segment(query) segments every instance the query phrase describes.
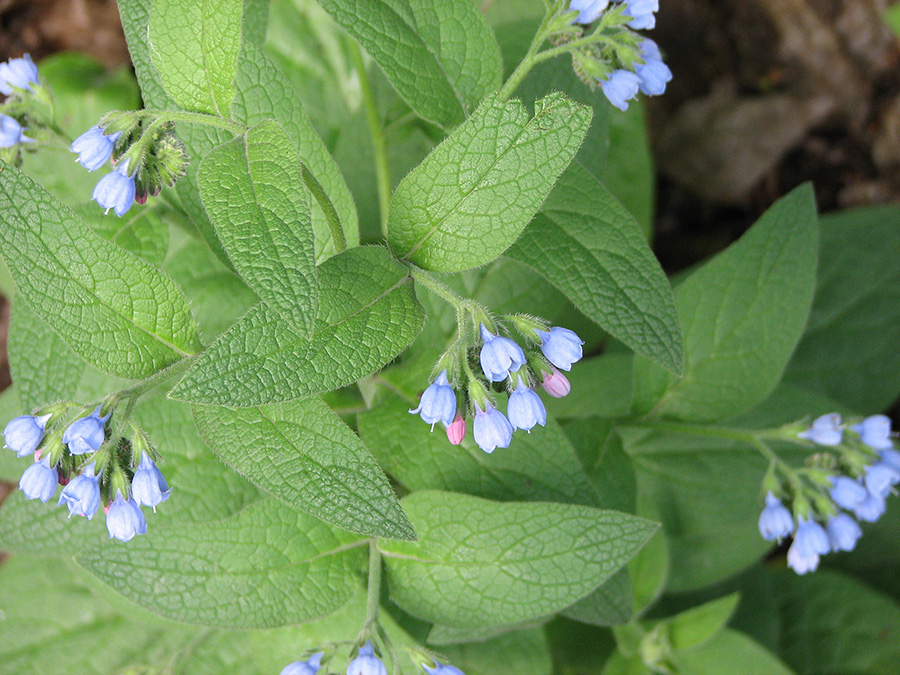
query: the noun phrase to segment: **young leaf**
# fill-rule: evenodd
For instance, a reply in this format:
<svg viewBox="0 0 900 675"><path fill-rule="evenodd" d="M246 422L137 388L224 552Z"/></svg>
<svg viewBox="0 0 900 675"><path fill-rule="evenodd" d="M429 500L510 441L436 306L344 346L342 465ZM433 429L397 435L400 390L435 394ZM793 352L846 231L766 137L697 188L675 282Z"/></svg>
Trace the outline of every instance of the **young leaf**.
<svg viewBox="0 0 900 675"><path fill-rule="evenodd" d="M432 489L461 492L504 501L552 501L598 506L598 498L566 437L553 419L548 417L547 426L517 438L515 452L487 455L467 437L461 446L451 446L442 430L431 433L418 417L408 413L410 406L405 401L391 395L384 403L358 416L359 431L368 446L388 473L408 489L414 491Z"/></svg>
<svg viewBox="0 0 900 675"><path fill-rule="evenodd" d="M269 499L250 505L232 517L210 524L187 524L165 530L151 530L126 544L87 548L75 557L77 562L125 596L157 614L183 622L231 628L263 628L305 621L332 612L349 599L359 585L358 574L367 558L365 541L329 526L311 516L284 507L280 502Z"/></svg>
<svg viewBox="0 0 900 675"><path fill-rule="evenodd" d="M430 622L459 627L485 627L493 625L518 623L561 610L597 587L624 564L645 543L656 527L654 523L625 514L569 504L537 503L498 503L455 493L424 491L407 496L402 503L420 538L417 543L385 541L378 543L385 557L392 598L405 610Z"/></svg>
<svg viewBox="0 0 900 675"><path fill-rule="evenodd" d="M268 121L251 128L245 135L216 148L202 161L198 174L198 181L205 208L216 229L217 235L237 272L260 297L301 335L308 335L313 329L317 300L313 231L311 226L309 205L296 148L286 133L276 122Z"/></svg>
<svg viewBox="0 0 900 675"><path fill-rule="evenodd" d="M197 329L184 296L170 279L140 258L103 239L87 228L77 215L12 166L4 164L0 168L0 247L21 294L37 314L49 323L77 354L102 370L121 377L136 379L144 378L201 349Z"/></svg>
<svg viewBox="0 0 900 675"><path fill-rule="evenodd" d="M490 92L499 89L502 71L500 52L492 31L481 14L470 0L323 0L319 3L349 33L364 47L380 66L402 98L422 117L446 128L454 127Z"/></svg>
<svg viewBox="0 0 900 675"><path fill-rule="evenodd" d="M635 383L638 412L697 421L714 421L742 412L764 399L777 384L805 326L815 286L818 240L818 226L813 191L805 184L776 202L740 240L698 269L676 288L675 297L684 332L686 363L681 379L640 357L635 360Z"/></svg>
<svg viewBox="0 0 900 675"><path fill-rule="evenodd" d="M237 58L241 43L243 4L242 0L198 0L186 3L181 0L153 0L149 19L149 52L165 90L178 105L187 110L227 116L235 94L234 79L237 69Z"/></svg>
<svg viewBox="0 0 900 675"><path fill-rule="evenodd" d="M382 470L357 437L320 398L312 397L300 401L237 410L210 406L194 406L193 415L202 436L217 455L230 466L264 489L293 507L307 512L340 527L365 535L414 540L415 534Z"/></svg>
<svg viewBox="0 0 900 675"><path fill-rule="evenodd" d="M692 608L664 621L672 647L677 650L693 648L706 642L716 636L726 625L737 607L740 597L737 592Z"/></svg>
<svg viewBox="0 0 900 675"><path fill-rule="evenodd" d="M415 338L423 323L423 312L416 299L406 267L395 261L382 247L363 247L349 250L318 267L319 307L314 330L309 339L297 334L264 304L259 304L206 351L170 394L174 398L195 403L244 407L294 399L344 386L383 367Z"/></svg>
<svg viewBox="0 0 900 675"><path fill-rule="evenodd" d="M518 101L501 102L497 96L489 96L463 125L459 127L398 185L391 204L388 241L396 254L430 270L452 272L472 268L493 261L518 238L576 152L590 123L590 110L558 94L552 94L535 103L535 116L530 120L524 106Z"/></svg>
<svg viewBox="0 0 900 675"><path fill-rule="evenodd" d="M634 350L647 356L673 372L681 372L683 351L681 331L670 285L634 219L587 170L576 164L566 171L537 216L509 252L510 256L533 267L566 294L579 310Z"/></svg>

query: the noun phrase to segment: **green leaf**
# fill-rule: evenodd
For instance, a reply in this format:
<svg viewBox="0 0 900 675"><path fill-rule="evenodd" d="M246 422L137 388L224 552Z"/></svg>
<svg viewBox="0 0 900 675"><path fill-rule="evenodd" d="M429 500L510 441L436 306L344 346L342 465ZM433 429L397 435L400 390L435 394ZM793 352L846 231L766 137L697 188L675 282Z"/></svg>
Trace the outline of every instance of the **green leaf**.
<svg viewBox="0 0 900 675"><path fill-rule="evenodd" d="M148 529L148 533L125 544L85 549L75 557L77 562L125 596L157 614L180 621L232 628L263 628L304 621L327 614L344 604L359 586L358 575L368 555L363 542L310 516L288 509L273 499L251 504L233 516L215 523L187 524L161 532Z"/></svg>
<svg viewBox="0 0 900 675"><path fill-rule="evenodd" d="M550 501L598 506L598 498L580 465L570 444L554 420L548 417L546 427L536 429L530 434L517 437L514 451L496 453L488 455L475 445L469 435L460 446L451 446L442 430L432 434L419 417L407 413L412 404L391 395L380 405L358 416L359 431L367 445L388 473L411 491L434 489L466 493L501 501Z"/></svg>
<svg viewBox="0 0 900 675"><path fill-rule="evenodd" d="M5 425L9 421L18 416L28 412L26 408L20 404L16 385L12 384L0 392L0 421ZM22 473L28 467L28 462L18 458L13 452L6 452L0 453L0 480L16 484Z"/></svg>
<svg viewBox="0 0 900 675"><path fill-rule="evenodd" d="M322 140L316 132L298 101L297 95L289 81L260 50L251 44L245 43L239 55L235 83L237 92L231 107L232 116L245 125L254 126L268 119L275 119L292 139L299 152L300 159L322 186L341 223L348 246L353 247L360 241L356 208L353 197L337 165ZM310 205L316 241L316 261L321 262L336 252L322 204L314 198Z"/></svg>
<svg viewBox="0 0 900 675"><path fill-rule="evenodd" d="M589 595L583 598L561 612L563 616L585 623L600 626L608 626L626 623L633 617L633 603L631 585L628 570L624 568L616 573Z"/></svg>
<svg viewBox="0 0 900 675"><path fill-rule="evenodd" d="M426 269L448 272L465 270L493 261L515 241L547 196L557 178L571 161L590 123L590 110L558 94L551 94L535 104L535 115L530 121L525 107L519 101L501 102L497 96L489 96L463 125L459 127L398 185L391 205L388 241L395 253Z"/></svg>
<svg viewBox="0 0 900 675"><path fill-rule="evenodd" d="M386 561L391 597L405 610L425 620L450 626L475 627L518 623L560 610L589 593L621 567L643 545L655 529L655 524L633 516L569 504L537 503L499 503L454 493L423 491L405 497L402 503L420 538L417 543L386 541L379 543Z"/></svg>
<svg viewBox="0 0 900 675"><path fill-rule="evenodd" d="M264 489L293 507L307 512L342 528L365 535L414 540L415 534L378 464L357 437L321 399L313 397L289 403L235 410L226 408L197 406L193 408L194 418L203 438L223 461Z"/></svg>
<svg viewBox="0 0 900 675"><path fill-rule="evenodd" d="M470 0L323 0L319 3L341 26L361 44L380 66L400 95L420 116L446 128L454 127L490 92L500 88L502 66L499 49L489 26Z"/></svg>
<svg viewBox="0 0 900 675"><path fill-rule="evenodd" d="M141 96L147 108L168 108L175 104L164 89L158 72L151 56L149 37L149 30L152 0L119 0L117 4L129 52L141 90Z"/></svg>
<svg viewBox="0 0 900 675"><path fill-rule="evenodd" d="M801 336L811 306L817 262L818 230L813 191L805 184L780 200L737 242L698 269L676 288L675 296L684 334L686 362L681 379L638 357L635 362L638 412L697 421L716 421L741 412L760 402L773 390Z"/></svg>
<svg viewBox="0 0 900 675"><path fill-rule="evenodd" d="M218 147L203 159L198 174L198 181L204 205L222 244L237 272L260 297L301 335L307 335L313 330L317 301L313 230L311 226L309 205L296 148L286 132L276 122L268 121L255 126L244 135Z"/></svg>
<svg viewBox="0 0 900 675"><path fill-rule="evenodd" d="M237 69L237 58L241 43L243 4L242 0L200 0L186 3L180 0L153 0L149 23L149 52L167 94L183 108L188 110L226 116L235 94L234 79Z"/></svg>
<svg viewBox="0 0 900 675"><path fill-rule="evenodd" d="M631 348L674 372L680 372L682 367L682 338L671 287L633 217L582 167L573 164L563 175L539 214L508 253L512 257L531 266L564 292L577 308Z"/></svg>
<svg viewBox="0 0 900 675"><path fill-rule="evenodd" d="M821 222L821 243L817 284L814 302L806 330L785 372L784 381L827 396L840 403L861 412L873 412L885 409L900 395L900 302L900 268L897 264L896 251L900 250L900 206L881 206L854 210L824 217Z"/></svg>
<svg viewBox="0 0 900 675"><path fill-rule="evenodd" d="M609 353L596 357L582 360L566 376L571 385L571 392L564 398L546 400L547 411L558 418L582 418L596 416L611 418L625 416L630 412L634 394L632 378L633 368L633 358L631 354L615 353Z"/></svg>
<svg viewBox="0 0 900 675"><path fill-rule="evenodd" d="M298 335L263 304L258 305L208 349L170 394L174 398L190 402L244 407L299 398L344 386L383 367L414 339L422 325L423 313L415 297L407 268L391 258L383 247L363 247L349 250L327 261L318 269L319 287L319 307L314 331L309 340Z"/></svg>
<svg viewBox="0 0 900 675"><path fill-rule="evenodd" d="M145 261L106 241L87 228L78 216L15 168L4 164L0 185L0 247L20 292L38 315L48 322L75 352L100 369L121 377L137 379L146 377L198 350L200 346L197 329L184 296L171 280Z"/></svg>
<svg viewBox="0 0 900 675"><path fill-rule="evenodd" d="M122 218L110 218L95 202L77 205L74 209L94 231L105 239L122 247L158 267L162 265L168 252L169 244L169 224L162 219L159 212L166 213L166 208L155 209L146 207L135 210Z"/></svg>
<svg viewBox="0 0 900 675"><path fill-rule="evenodd" d="M732 594L690 609L664 621L670 642L673 648L677 650L688 649L701 645L719 634L728 622L735 610L740 598L739 593Z"/></svg>
<svg viewBox="0 0 900 675"><path fill-rule="evenodd" d="M493 638L464 645L452 645L441 647L441 651L446 658L446 662L462 670L468 675L495 675L499 673L519 673L531 675L549 675L553 672L551 656L546 639L541 628L531 628L512 632Z"/></svg>
<svg viewBox="0 0 900 675"><path fill-rule="evenodd" d="M680 667L679 672L694 675L720 675L724 673L740 673L748 675L793 675L793 671L769 651L742 633L729 629L724 629L708 642L698 648L677 652L677 662Z"/></svg>
<svg viewBox="0 0 900 675"><path fill-rule="evenodd" d="M608 106L610 115L609 124L609 144L606 164L602 173L595 174L609 191L628 211L637 221L646 239L652 240L655 205L655 179L653 161L648 135L644 101L640 98L631 102L626 112L619 111Z"/></svg>

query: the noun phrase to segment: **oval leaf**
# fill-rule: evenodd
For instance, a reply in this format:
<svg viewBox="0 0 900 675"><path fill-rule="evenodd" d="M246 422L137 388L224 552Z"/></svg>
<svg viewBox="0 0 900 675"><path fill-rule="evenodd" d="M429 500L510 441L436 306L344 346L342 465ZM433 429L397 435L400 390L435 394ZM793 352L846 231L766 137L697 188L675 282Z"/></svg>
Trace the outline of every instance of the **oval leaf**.
<svg viewBox="0 0 900 675"><path fill-rule="evenodd" d="M655 531L655 523L622 513L569 504L537 503L500 503L455 493L424 491L405 497L402 503L420 538L417 543L385 541L379 543L386 561L392 597L404 610L428 621L454 627L479 627L518 623L561 610L592 591L626 563Z"/></svg>
<svg viewBox="0 0 900 675"><path fill-rule="evenodd" d="M346 529L362 534L409 540L415 540L415 534L383 472L358 438L325 403L315 397L293 402L238 410L211 406L194 406L193 415L202 436L213 451L230 466L270 493L292 506Z"/></svg>
<svg viewBox="0 0 900 675"><path fill-rule="evenodd" d="M549 193L557 178L569 164L579 146L591 120L590 110L560 94L553 94L537 102L532 120L520 101L503 102L496 96L491 96L456 130L398 185L390 209L388 242L399 257L406 258L426 269L448 272L465 270L493 261L516 240Z"/></svg>
<svg viewBox="0 0 900 675"><path fill-rule="evenodd" d="M144 378L201 349L196 326L185 298L172 280L145 261L97 235L69 208L54 198L42 187L10 165L1 164L0 172L0 248L19 290L33 310L51 326L81 357L102 370L121 377L135 379Z"/></svg>

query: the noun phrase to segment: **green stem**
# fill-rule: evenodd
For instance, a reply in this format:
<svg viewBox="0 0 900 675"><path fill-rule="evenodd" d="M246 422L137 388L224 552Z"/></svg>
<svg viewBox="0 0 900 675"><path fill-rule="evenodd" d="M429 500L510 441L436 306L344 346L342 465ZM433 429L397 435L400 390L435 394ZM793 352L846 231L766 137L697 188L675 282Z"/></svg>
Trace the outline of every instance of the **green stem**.
<svg viewBox="0 0 900 675"><path fill-rule="evenodd" d="M431 274L412 264L407 262L407 265L410 270L410 274L414 280L439 296L458 310L462 309L466 309L471 306L472 301L461 296L455 292L448 286L434 278Z"/></svg>
<svg viewBox="0 0 900 675"><path fill-rule="evenodd" d="M127 398L135 399L139 398L152 389L164 382L182 373L188 369L199 355L192 355L184 358L161 370L138 383L133 387L121 390L115 394L115 398L119 400Z"/></svg>
<svg viewBox="0 0 900 675"><path fill-rule="evenodd" d="M345 236L340 219L332 202L322 186L309 169L303 164L302 171L304 182L316 200L324 214L331 233L336 253L340 253L346 250L347 246Z"/></svg>
<svg viewBox="0 0 900 675"><path fill-rule="evenodd" d="M352 61L359 77L361 91L374 153L379 207L382 235L387 235L388 216L391 198L391 181L385 140L374 97L363 56L358 44L348 37L348 45Z"/></svg>
<svg viewBox="0 0 900 675"><path fill-rule="evenodd" d="M213 115L184 111L160 110L150 110L146 109L124 113L137 119L152 118L158 118L166 121L177 122L193 123L216 127L229 131L237 135L245 134L247 127L233 120Z"/></svg>
<svg viewBox="0 0 900 675"><path fill-rule="evenodd" d="M367 601L367 612L363 631L367 631L372 626L376 623L380 605L381 587L382 565L381 555L378 546L377 539L372 539L369 544L370 548L368 578Z"/></svg>
<svg viewBox="0 0 900 675"><path fill-rule="evenodd" d="M539 48L546 39L546 31L550 21L553 16L553 12L548 10L545 14L545 16L525 56L498 92L499 99L506 102L521 82L530 71L538 62L535 57Z"/></svg>

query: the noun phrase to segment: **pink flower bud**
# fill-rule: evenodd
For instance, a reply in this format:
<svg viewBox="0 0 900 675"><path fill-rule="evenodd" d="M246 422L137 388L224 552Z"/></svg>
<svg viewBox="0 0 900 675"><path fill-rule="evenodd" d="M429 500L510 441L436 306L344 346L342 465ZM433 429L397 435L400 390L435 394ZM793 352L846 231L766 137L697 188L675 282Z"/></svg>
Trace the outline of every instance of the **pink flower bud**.
<svg viewBox="0 0 900 675"><path fill-rule="evenodd" d="M458 445L462 442L466 432L466 424L465 420L460 413L457 413L455 420L446 428L447 436L451 444Z"/></svg>
<svg viewBox="0 0 900 675"><path fill-rule="evenodd" d="M542 385L547 394L554 398L562 398L569 394L571 386L567 378L561 372L554 368L551 374L544 374Z"/></svg>

